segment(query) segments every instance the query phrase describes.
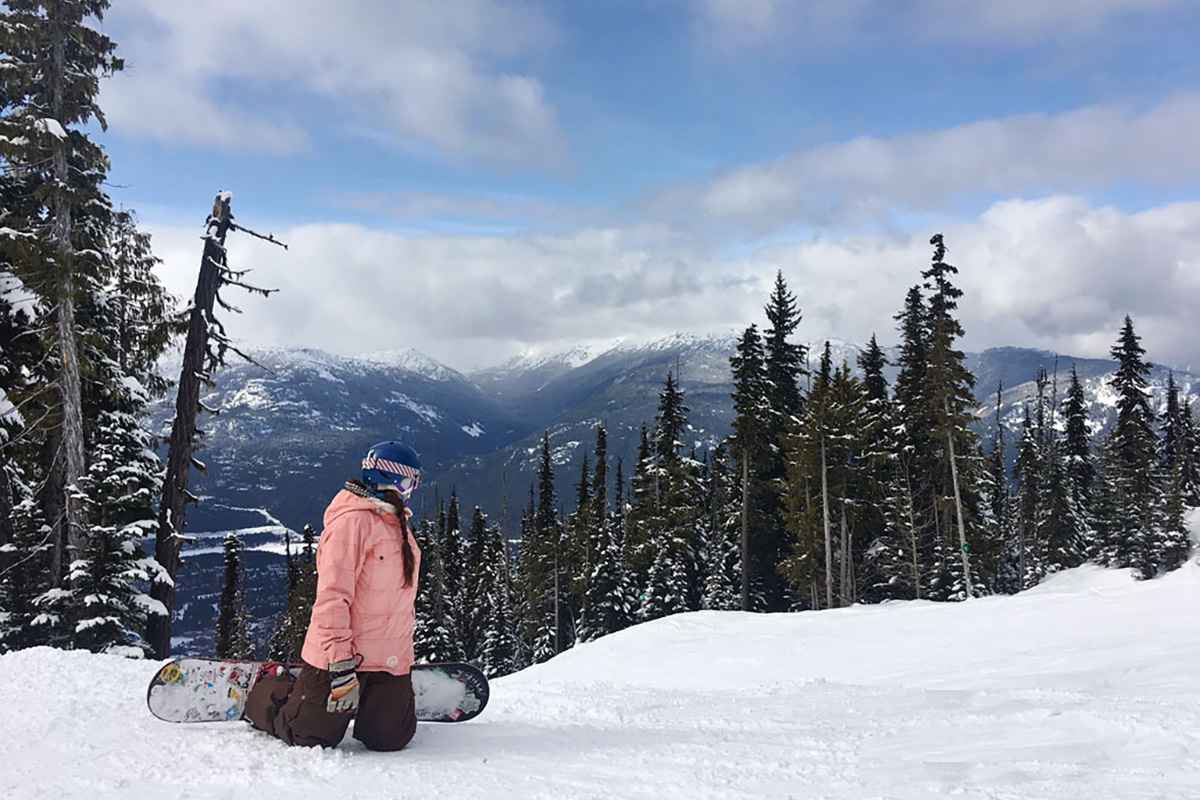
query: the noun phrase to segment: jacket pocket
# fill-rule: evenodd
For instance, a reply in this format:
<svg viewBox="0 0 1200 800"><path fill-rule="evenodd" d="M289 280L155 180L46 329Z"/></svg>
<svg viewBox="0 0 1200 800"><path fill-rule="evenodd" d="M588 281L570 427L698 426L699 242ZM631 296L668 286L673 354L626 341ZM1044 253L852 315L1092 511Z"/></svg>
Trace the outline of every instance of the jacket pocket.
<svg viewBox="0 0 1200 800"><path fill-rule="evenodd" d="M361 579L365 587L373 591L399 592L402 586L404 573L402 549L396 541L381 541L372 548L366 561Z"/></svg>

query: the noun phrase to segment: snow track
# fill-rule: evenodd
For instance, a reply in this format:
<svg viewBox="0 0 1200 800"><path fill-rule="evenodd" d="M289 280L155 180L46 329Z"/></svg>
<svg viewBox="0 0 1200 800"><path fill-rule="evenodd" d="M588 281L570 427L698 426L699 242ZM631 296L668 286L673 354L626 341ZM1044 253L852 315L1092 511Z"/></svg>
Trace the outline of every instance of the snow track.
<svg viewBox="0 0 1200 800"><path fill-rule="evenodd" d="M0 655L0 741L6 742L0 778L10 797L162 798L272 797L303 798L689 798L795 797L832 798L1121 798L1127 800L1200 797L1200 566L1194 563L1162 579L1137 584L1124 572L1082 567L1015 598L986 598L963 604L900 603L800 615L691 614L659 620L572 650L548 663L493 682L492 702L480 720L459 725L423 725L405 752L372 754L350 739L333 751L290 749L240 723L179 726L153 720L143 703L153 664L43 649Z"/></svg>

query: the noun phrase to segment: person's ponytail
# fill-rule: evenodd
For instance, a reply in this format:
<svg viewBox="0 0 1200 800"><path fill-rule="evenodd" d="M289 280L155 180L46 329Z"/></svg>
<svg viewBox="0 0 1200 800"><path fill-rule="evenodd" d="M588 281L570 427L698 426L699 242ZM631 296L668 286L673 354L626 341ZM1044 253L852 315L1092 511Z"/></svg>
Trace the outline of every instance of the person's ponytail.
<svg viewBox="0 0 1200 800"><path fill-rule="evenodd" d="M414 582L413 577L415 561L411 540L411 533L408 523L408 517L405 504L402 496L394 490L384 491L384 500L394 508L403 532L402 545L402 562L404 577L403 588L411 588Z"/></svg>

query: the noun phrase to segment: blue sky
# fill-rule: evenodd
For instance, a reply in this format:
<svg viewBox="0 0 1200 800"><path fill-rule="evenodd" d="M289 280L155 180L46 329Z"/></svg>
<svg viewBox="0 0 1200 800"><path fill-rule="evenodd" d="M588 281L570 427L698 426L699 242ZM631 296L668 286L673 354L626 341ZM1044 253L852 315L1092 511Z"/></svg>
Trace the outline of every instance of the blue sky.
<svg viewBox="0 0 1200 800"><path fill-rule="evenodd" d="M806 312L800 338L895 339L891 317L929 259L928 235L943 230L962 275L967 346L1027 345L1086 355L1104 354L1126 312L1134 315L1154 359L1182 365L1200 361L1193 315L1200 302L1200 62L1200 3L1190 0L579 0L568 2L345 0L336 7L313 0L212 0L201 15L189 4L118 0L103 22L128 64L103 90L113 196L152 229L168 282L180 294L194 285L197 231L217 189L231 189L239 221L289 239L288 253L242 241L232 251L282 292L266 301L247 299L232 332L246 340L310 346L347 353L411 345L457 368L498 361L516 352L696 330L737 329L758 321L771 279L781 269Z"/></svg>

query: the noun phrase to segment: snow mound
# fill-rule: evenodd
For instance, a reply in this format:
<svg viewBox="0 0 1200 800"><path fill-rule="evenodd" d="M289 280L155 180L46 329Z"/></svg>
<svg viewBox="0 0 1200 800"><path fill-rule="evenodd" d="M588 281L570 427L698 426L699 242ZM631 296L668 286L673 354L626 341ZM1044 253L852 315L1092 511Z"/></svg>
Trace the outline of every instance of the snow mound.
<svg viewBox="0 0 1200 800"><path fill-rule="evenodd" d="M1193 563L1156 581L1135 582L1127 572L1085 568L1064 573L1017 597L990 597L957 605L913 602L800 614L693 613L648 623L575 648L544 664L495 681L488 710L476 721L459 725L422 725L405 752L371 754L350 738L333 751L290 749L241 723L176 726L153 719L144 707L145 687L158 664L39 648L0 656L0 685L7 687L0 717L0 782L12 797L211 798L258 794L291 798L452 797L748 798L752 797L909 798L1200 798L1200 687L1193 674L1200 661L1200 565Z"/></svg>

